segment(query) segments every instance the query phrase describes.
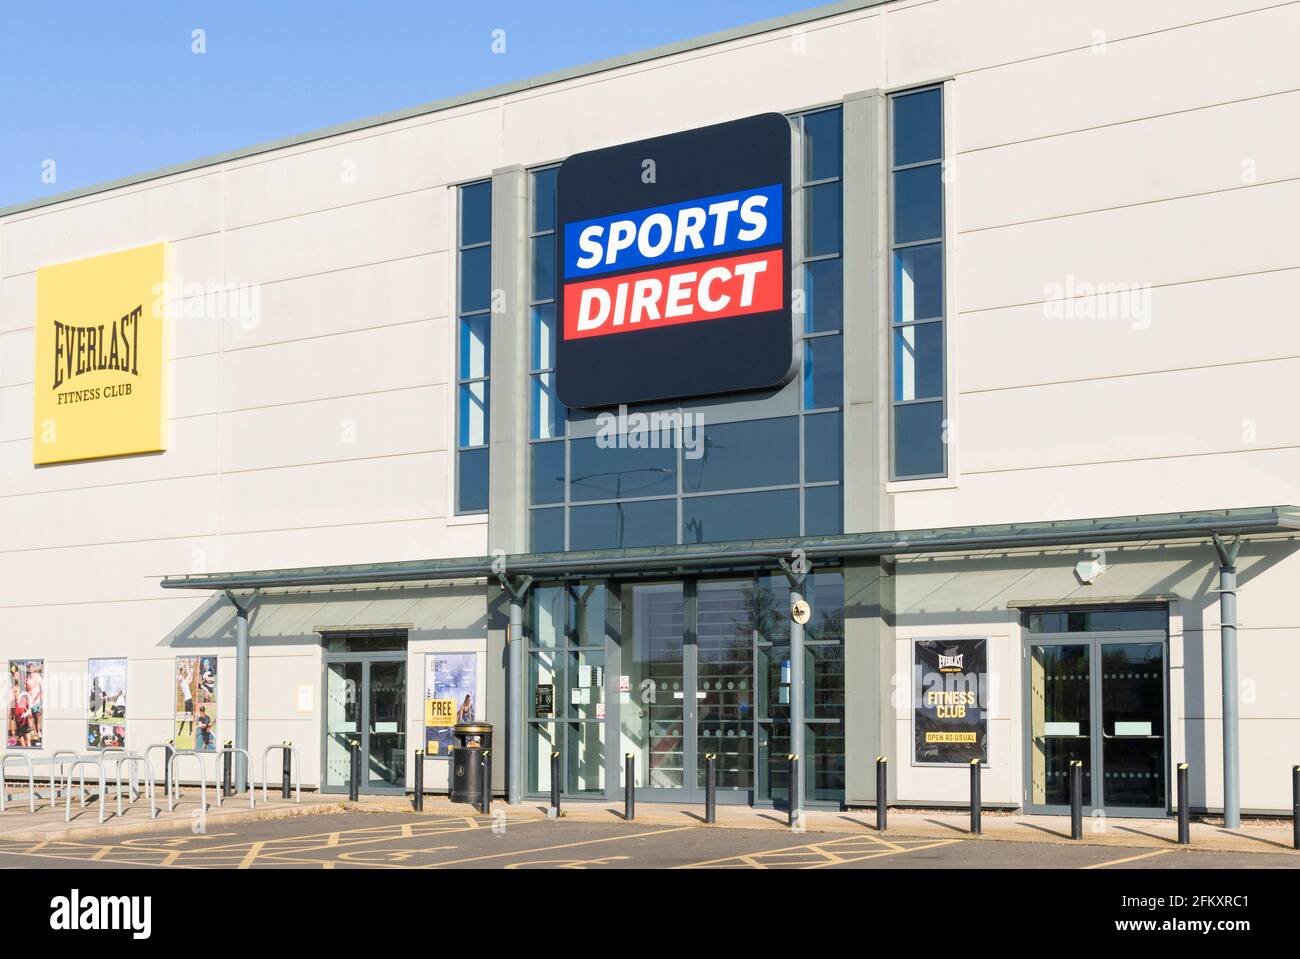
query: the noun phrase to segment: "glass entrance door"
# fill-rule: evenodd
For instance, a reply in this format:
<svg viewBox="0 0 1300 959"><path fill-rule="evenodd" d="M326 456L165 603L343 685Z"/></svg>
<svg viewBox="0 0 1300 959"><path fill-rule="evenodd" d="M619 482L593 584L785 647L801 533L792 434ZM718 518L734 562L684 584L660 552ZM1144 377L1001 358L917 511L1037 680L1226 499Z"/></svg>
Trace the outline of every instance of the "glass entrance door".
<svg viewBox="0 0 1300 959"><path fill-rule="evenodd" d="M621 751L636 756L636 787L650 798L689 802L695 779L686 772L695 769L694 692L691 677L694 665L694 643L687 643L685 587L682 583L636 585L631 587L630 614L633 642L630 656L625 649L622 668L629 679L629 689L620 704Z"/></svg>
<svg viewBox="0 0 1300 959"><path fill-rule="evenodd" d="M405 790L406 706L406 664L404 654L400 659L389 656L326 661L325 672L326 723L325 736L325 789L337 791L347 790L350 779L350 750L352 741L359 741L362 760L361 791L366 792L400 792Z"/></svg>
<svg viewBox="0 0 1300 959"><path fill-rule="evenodd" d="M1108 637L1032 640L1026 651L1026 699L1028 716L1027 807L1030 811L1069 813L1069 766L1074 759L1083 762L1084 808L1114 815L1160 815L1168 809L1165 650L1164 636Z"/></svg>

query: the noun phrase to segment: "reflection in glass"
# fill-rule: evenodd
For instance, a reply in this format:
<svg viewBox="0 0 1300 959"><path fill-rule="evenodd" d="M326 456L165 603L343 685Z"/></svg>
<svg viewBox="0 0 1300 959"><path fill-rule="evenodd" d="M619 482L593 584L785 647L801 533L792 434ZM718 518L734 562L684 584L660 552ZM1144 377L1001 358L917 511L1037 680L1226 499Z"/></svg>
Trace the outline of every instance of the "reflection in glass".
<svg viewBox="0 0 1300 959"><path fill-rule="evenodd" d="M894 324L902 324L924 319L942 318L943 314L943 269L942 242L919 246L907 247L894 252Z"/></svg>
<svg viewBox="0 0 1300 959"><path fill-rule="evenodd" d="M751 580L704 583L698 585L697 664L698 784L703 787L705 779L704 755L708 753L716 754L716 785L719 790L749 790L753 784L754 755L753 748L754 693L752 643L757 597Z"/></svg>
<svg viewBox="0 0 1300 959"><path fill-rule="evenodd" d="M901 401L942 397L943 393L943 323L931 322L897 328L894 332L894 400Z"/></svg>
<svg viewBox="0 0 1300 959"><path fill-rule="evenodd" d="M683 542L695 543L797 536L799 532L799 494L796 489L723 495L688 497L683 502Z"/></svg>
<svg viewBox="0 0 1300 959"><path fill-rule="evenodd" d="M1162 808L1166 805L1164 721L1164 643L1102 643L1101 654L1103 804L1107 806Z"/></svg>
<svg viewBox="0 0 1300 959"><path fill-rule="evenodd" d="M703 454L698 459L684 458L683 463L683 488L688 492L695 492L752 487L786 485L798 483L798 460L788 452L798 447L799 421L796 416L711 425L705 427Z"/></svg>
<svg viewBox="0 0 1300 959"><path fill-rule="evenodd" d="M570 511L570 549L616 548L670 544L676 542L675 529L677 510L676 501L670 499L573 507Z"/></svg>
<svg viewBox="0 0 1300 959"><path fill-rule="evenodd" d="M332 786L347 786L350 781L350 741L361 739L360 717L363 663L359 662L327 663L326 688L326 784Z"/></svg>
<svg viewBox="0 0 1300 959"><path fill-rule="evenodd" d="M683 586L679 583L631 586L629 612L632 629L631 662L625 646L622 667L629 677L630 693L620 698L621 753L632 752L636 757L637 787L681 789L685 784L685 698L684 645L685 611Z"/></svg>
<svg viewBox="0 0 1300 959"><path fill-rule="evenodd" d="M1032 802L1039 805L1068 805L1070 801L1068 775L1070 762L1078 760L1084 763L1084 800L1087 804L1091 795L1091 713L1090 646L1085 644L1064 645L1032 645L1030 652L1031 794Z"/></svg>
<svg viewBox="0 0 1300 959"><path fill-rule="evenodd" d="M368 782L384 786L404 786L406 781L405 768L406 746L406 685L405 680L406 662L371 662L368 667L369 730L368 741Z"/></svg>

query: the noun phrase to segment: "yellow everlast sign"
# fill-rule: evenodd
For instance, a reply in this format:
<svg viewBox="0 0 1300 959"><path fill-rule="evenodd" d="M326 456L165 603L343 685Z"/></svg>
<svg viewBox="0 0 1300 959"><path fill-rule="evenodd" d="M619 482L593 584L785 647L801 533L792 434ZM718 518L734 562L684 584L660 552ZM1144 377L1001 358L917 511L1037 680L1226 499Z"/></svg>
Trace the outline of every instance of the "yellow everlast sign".
<svg viewBox="0 0 1300 959"><path fill-rule="evenodd" d="M165 450L163 402L165 381L166 319L165 313L166 243L162 243L41 268L37 270L35 392L33 446L35 465Z"/></svg>

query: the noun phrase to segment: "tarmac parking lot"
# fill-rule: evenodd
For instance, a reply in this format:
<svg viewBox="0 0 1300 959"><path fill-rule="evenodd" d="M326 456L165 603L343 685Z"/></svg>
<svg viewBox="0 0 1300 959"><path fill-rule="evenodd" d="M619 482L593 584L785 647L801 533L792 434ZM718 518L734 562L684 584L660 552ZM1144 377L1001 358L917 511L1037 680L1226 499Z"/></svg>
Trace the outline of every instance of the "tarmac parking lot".
<svg viewBox="0 0 1300 959"><path fill-rule="evenodd" d="M711 826L512 819L482 815L415 816L410 814L345 812L340 814L216 824L209 832L196 833L188 829L110 838L0 841L0 868L338 869L617 869L640 868L721 869L1076 868L1082 869L1289 868L1300 866L1300 855L1288 853L1241 853L1165 847L1150 849L948 838L905 838L886 834L797 832Z"/></svg>

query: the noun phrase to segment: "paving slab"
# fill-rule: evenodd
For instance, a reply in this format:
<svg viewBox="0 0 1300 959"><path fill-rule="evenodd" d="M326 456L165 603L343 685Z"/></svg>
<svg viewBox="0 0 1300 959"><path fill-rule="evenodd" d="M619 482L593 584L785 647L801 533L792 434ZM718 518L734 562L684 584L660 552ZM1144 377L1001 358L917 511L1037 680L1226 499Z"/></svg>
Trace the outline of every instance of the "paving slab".
<svg viewBox="0 0 1300 959"><path fill-rule="evenodd" d="M890 810L885 836L912 839L960 838L965 839L1077 845L1098 845L1144 849L1177 848L1177 820L1086 817L1083 840L1071 840L1069 817L991 813L982 816L980 836L971 834L968 812ZM1288 820L1248 821L1233 831L1208 822L1191 822L1191 846L1198 849L1245 853L1288 853L1300 857L1292 847L1292 826ZM804 830L838 833L870 832L878 835L874 809L840 810L810 810L805 813ZM718 805L715 825L719 827L789 831L787 815L781 810ZM635 820L639 824L668 825L704 825L702 806L637 802ZM562 818L580 822L624 822L622 804L575 802L562 803ZM526 802L513 806L501 801L492 803L491 815L511 820L544 819L550 815L546 803ZM356 803L344 803L349 810L381 812L413 812L411 797L364 797ZM475 806L448 802L440 797L425 797L423 816L472 816L477 812Z"/></svg>

